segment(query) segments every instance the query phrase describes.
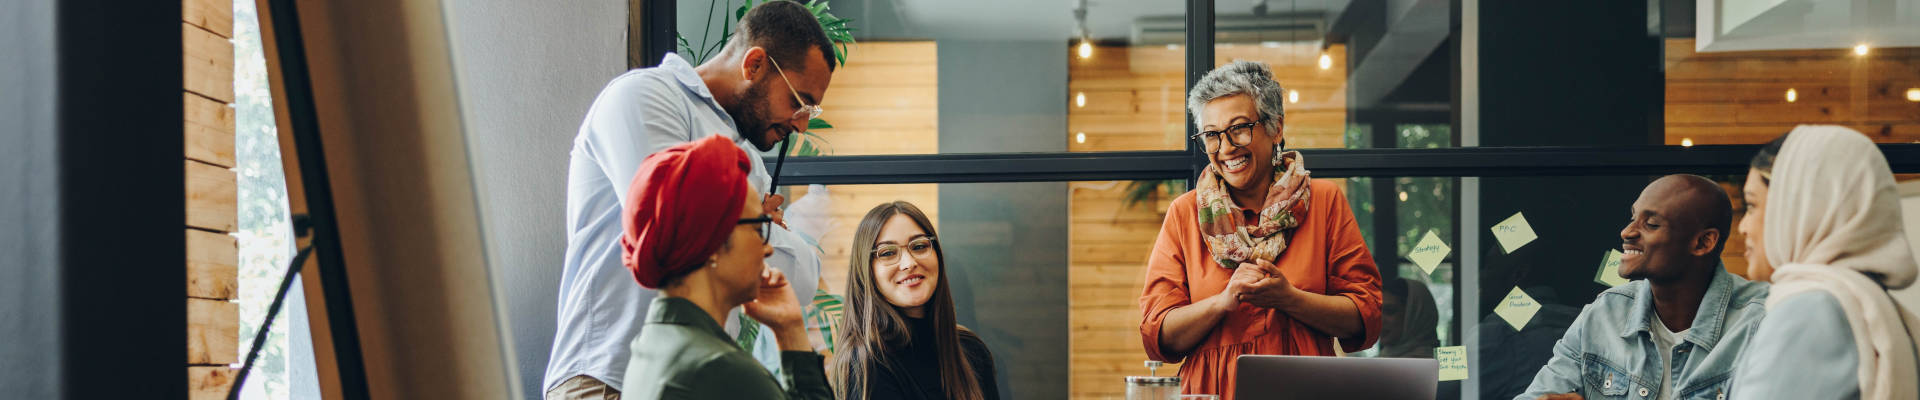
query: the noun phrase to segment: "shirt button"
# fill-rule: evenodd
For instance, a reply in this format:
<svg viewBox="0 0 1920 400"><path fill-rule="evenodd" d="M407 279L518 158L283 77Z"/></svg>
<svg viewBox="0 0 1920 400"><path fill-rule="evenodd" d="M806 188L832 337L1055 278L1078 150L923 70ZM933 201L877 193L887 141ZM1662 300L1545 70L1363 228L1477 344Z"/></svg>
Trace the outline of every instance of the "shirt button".
<svg viewBox="0 0 1920 400"><path fill-rule="evenodd" d="M1612 385L1611 377L1608 377L1606 381L1604 382L1603 383L1603 389L1610 389Z"/></svg>
<svg viewBox="0 0 1920 400"><path fill-rule="evenodd" d="M1648 389L1643 387L1639 389L1638 393L1641 397L1645 397L1649 395L1649 391Z"/></svg>
<svg viewBox="0 0 1920 400"><path fill-rule="evenodd" d="M1716 400L1725 400L1726 397L1723 391L1716 394Z"/></svg>

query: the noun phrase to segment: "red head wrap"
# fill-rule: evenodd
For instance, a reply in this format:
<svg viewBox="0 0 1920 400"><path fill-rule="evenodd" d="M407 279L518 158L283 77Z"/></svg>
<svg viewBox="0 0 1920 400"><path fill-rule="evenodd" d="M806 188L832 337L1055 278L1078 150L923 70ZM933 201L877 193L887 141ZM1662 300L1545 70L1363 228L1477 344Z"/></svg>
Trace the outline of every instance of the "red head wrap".
<svg viewBox="0 0 1920 400"><path fill-rule="evenodd" d="M645 159L630 186L621 212L624 230L622 260L642 286L656 289L667 279L698 268L721 247L735 227L745 200L747 189L746 179L751 167L749 156L734 143L719 135L676 145L651 155Z"/></svg>

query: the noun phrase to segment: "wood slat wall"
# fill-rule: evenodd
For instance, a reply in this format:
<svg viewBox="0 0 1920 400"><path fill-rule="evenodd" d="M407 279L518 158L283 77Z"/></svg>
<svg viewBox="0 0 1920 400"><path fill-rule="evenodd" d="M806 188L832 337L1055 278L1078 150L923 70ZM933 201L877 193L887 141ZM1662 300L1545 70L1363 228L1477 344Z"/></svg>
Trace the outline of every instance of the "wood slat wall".
<svg viewBox="0 0 1920 400"><path fill-rule="evenodd" d="M1835 124L1849 126L1882 143L1908 143L1920 141L1920 103L1906 100L1906 90L1920 87L1920 48L1878 48L1861 57L1847 49L1695 53L1693 39L1666 40L1665 142L1674 146L1689 138L1696 144L1762 144L1800 124ZM1787 102L1787 89L1795 90L1796 101Z"/></svg>
<svg viewBox="0 0 1920 400"><path fill-rule="evenodd" d="M237 196L234 148L235 126L233 76L233 9L230 0L182 0L183 80L185 142L183 171L187 184L187 282L188 333L186 370L190 399L222 399L232 384L234 372L228 365L239 362L239 306L231 301L237 296L238 252L236 240L230 235L237 227Z"/></svg>
<svg viewBox="0 0 1920 400"><path fill-rule="evenodd" d="M1098 46L1088 59L1072 58L1069 63L1069 98L1084 94L1087 104L1069 107L1068 132L1062 133L1070 151L1115 151L1183 149L1185 145L1185 104L1184 52L1160 47ZM1312 44L1271 46L1243 44L1216 48L1216 65L1236 60L1249 60L1267 62L1285 89L1300 92L1299 102L1286 104L1285 135L1291 148L1343 148L1346 117L1345 78L1345 45L1334 45L1324 52L1333 60L1329 69L1320 69L1317 65L1321 51ZM1077 133L1086 133L1085 143L1077 141Z"/></svg>
<svg viewBox="0 0 1920 400"><path fill-rule="evenodd" d="M1141 314L1138 303L1144 280L1145 263L1161 227L1170 196L1162 194L1157 202L1144 202L1130 208L1123 204L1128 182L1071 182L1069 245L1070 396L1079 399L1123 398L1125 376L1145 374L1143 344L1138 333ZM1114 151L1183 149L1185 145L1184 52L1160 47L1101 46L1087 59L1073 58L1069 63L1070 97L1084 93L1087 104L1069 106L1069 132L1064 133L1070 151ZM1318 69L1319 48L1311 45L1240 45L1216 47L1216 66L1236 59L1268 62L1285 89L1300 91L1299 102L1286 104L1285 136L1291 148L1344 148L1346 49L1340 44L1325 50L1333 62L1330 69ZM1160 375L1172 375L1178 364L1163 367ZM1087 135L1084 144L1074 138L1082 131Z"/></svg>

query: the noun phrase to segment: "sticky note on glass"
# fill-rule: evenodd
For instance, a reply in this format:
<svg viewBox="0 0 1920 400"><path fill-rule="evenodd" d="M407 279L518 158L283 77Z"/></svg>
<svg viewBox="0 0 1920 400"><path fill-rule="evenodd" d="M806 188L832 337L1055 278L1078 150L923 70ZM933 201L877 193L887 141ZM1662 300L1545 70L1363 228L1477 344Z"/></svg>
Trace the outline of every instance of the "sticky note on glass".
<svg viewBox="0 0 1920 400"><path fill-rule="evenodd" d="M1595 282L1612 287L1616 287L1630 282L1619 274L1622 253L1617 250L1609 250L1603 257L1595 277Z"/></svg>
<svg viewBox="0 0 1920 400"><path fill-rule="evenodd" d="M1511 253L1536 239L1537 235L1528 223L1522 213L1517 212L1513 216L1493 226L1491 230L1506 252Z"/></svg>
<svg viewBox="0 0 1920 400"><path fill-rule="evenodd" d="M1469 374L1466 350L1464 346L1452 346L1448 347L1439 347L1434 349L1436 360L1439 366L1438 381L1454 381L1467 379Z"/></svg>
<svg viewBox="0 0 1920 400"><path fill-rule="evenodd" d="M1494 312L1507 322L1517 331L1522 329L1535 315L1542 308L1532 297L1517 287L1506 295L1503 301L1495 307Z"/></svg>
<svg viewBox="0 0 1920 400"><path fill-rule="evenodd" d="M1434 232L1430 231L1415 246L1407 255L1425 274L1432 274L1436 267L1449 254L1451 249Z"/></svg>

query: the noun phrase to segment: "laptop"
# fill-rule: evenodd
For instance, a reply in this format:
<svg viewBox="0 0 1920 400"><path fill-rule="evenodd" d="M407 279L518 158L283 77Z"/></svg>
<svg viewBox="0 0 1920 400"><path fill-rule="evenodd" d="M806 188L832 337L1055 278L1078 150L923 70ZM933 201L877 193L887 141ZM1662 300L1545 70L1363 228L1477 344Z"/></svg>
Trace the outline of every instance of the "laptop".
<svg viewBox="0 0 1920 400"><path fill-rule="evenodd" d="M1438 363L1434 359L1325 357L1261 355L1243 355L1236 358L1235 398L1245 400L1268 399L1435 399L1438 388Z"/></svg>

